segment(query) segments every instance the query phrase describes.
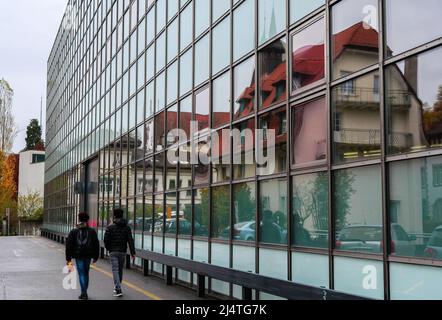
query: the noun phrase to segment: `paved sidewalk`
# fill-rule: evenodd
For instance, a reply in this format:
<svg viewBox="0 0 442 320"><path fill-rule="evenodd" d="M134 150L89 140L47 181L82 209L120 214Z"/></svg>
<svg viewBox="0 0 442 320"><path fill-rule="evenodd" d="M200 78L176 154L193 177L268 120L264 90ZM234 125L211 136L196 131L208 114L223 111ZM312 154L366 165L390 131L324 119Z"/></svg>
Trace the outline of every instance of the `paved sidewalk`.
<svg viewBox="0 0 442 320"><path fill-rule="evenodd" d="M41 237L0 237L0 300L77 300L79 293L79 284L76 290L64 290L63 285L63 280L67 275L62 273L65 265L64 246ZM116 298L112 297L113 289L113 283L110 263L106 260L101 260L91 270L91 276L89 294L91 300L116 300L120 299L133 300L198 300L197 295L193 291L177 286L168 286L160 279L152 277L145 277L139 272L135 270L125 270L125 276L123 286L123 290L126 295L122 298Z"/></svg>

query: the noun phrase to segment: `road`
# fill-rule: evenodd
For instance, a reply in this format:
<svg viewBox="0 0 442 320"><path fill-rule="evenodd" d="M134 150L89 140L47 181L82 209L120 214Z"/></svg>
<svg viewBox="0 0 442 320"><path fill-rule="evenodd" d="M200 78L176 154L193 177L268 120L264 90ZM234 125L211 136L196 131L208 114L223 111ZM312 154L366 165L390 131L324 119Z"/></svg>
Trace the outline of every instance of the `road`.
<svg viewBox="0 0 442 320"><path fill-rule="evenodd" d="M66 290L63 285L63 281L67 275L62 273L65 265L64 246L41 237L0 237L0 300L70 300L77 299L80 292L78 283L76 290ZM113 298L113 283L110 263L106 260L99 260L96 266L91 269L89 291L90 300L115 300L119 299L136 300L197 300L196 294L191 290L177 286L166 286L163 280L153 277L144 277L138 270L125 270L123 288L124 298Z"/></svg>

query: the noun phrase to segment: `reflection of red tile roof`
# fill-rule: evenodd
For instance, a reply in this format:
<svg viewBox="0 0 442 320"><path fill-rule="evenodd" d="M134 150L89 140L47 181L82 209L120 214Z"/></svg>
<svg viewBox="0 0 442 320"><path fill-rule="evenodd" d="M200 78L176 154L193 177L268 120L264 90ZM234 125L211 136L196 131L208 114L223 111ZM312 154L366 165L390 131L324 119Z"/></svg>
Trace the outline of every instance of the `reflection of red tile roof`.
<svg viewBox="0 0 442 320"><path fill-rule="evenodd" d="M363 22L359 22L351 27L333 36L334 47L333 50L333 59L335 60L344 52L347 47L361 47L366 50L367 48L378 49L378 41L379 35L376 30L366 26Z"/></svg>
<svg viewBox="0 0 442 320"><path fill-rule="evenodd" d="M295 51L292 56L292 71L302 75L301 84L303 86L313 83L323 78L325 73L324 54L324 44L312 45L303 47ZM374 50L378 48L378 32L374 29L370 28L366 28L363 22L359 22L351 27L339 33L334 36L334 46L333 57L335 61L348 47L361 47L365 50L370 49ZM263 108L267 107L276 102L284 100L286 95L285 89L286 73L286 61L279 65L269 74L264 75L261 80L261 90L267 93L268 97L263 102ZM256 90L255 82L245 89L236 102L248 101L246 107L242 112L235 115L235 119L246 116L253 112L253 101ZM277 97L277 87L283 85L284 90L280 93L279 100Z"/></svg>

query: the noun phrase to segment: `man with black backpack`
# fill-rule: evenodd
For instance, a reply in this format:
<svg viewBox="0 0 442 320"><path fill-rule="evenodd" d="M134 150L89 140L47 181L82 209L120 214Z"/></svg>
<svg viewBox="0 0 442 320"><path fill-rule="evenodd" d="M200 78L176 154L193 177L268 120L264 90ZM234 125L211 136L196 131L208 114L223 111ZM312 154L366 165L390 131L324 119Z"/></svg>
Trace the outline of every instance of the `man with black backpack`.
<svg viewBox="0 0 442 320"><path fill-rule="evenodd" d="M79 297L80 300L88 300L88 296L87 292L89 283L89 273L91 262L96 263L99 257L100 246L97 234L95 230L89 227L88 220L89 222L89 215L83 212L78 215L79 223L76 228L71 231L66 241L66 259L68 266L72 266L72 259L75 259L81 289L81 294Z"/></svg>
<svg viewBox="0 0 442 320"><path fill-rule="evenodd" d="M111 260L115 288L114 293L114 297L120 297L123 295L121 287L121 284L123 280L123 269L125 264L127 253L127 247L129 246L130 253L133 261L135 257L135 246L131 228L127 225L127 221L123 218L124 214L123 210L119 209L114 209L114 223L107 228L104 238L105 247L109 251Z"/></svg>

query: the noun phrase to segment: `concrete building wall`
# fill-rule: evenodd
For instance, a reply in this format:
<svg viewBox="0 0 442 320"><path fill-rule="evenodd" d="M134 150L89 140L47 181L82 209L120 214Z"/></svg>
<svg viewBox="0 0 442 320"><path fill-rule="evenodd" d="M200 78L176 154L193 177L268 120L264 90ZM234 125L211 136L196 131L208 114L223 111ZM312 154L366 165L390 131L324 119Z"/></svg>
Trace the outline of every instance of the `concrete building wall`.
<svg viewBox="0 0 442 320"><path fill-rule="evenodd" d="M33 192L39 192L42 197L44 194L44 176L45 164L44 162L36 163L32 163L32 158L34 154L45 155L45 151L27 151L20 153L19 168L19 172L18 195L21 196L26 195Z"/></svg>

